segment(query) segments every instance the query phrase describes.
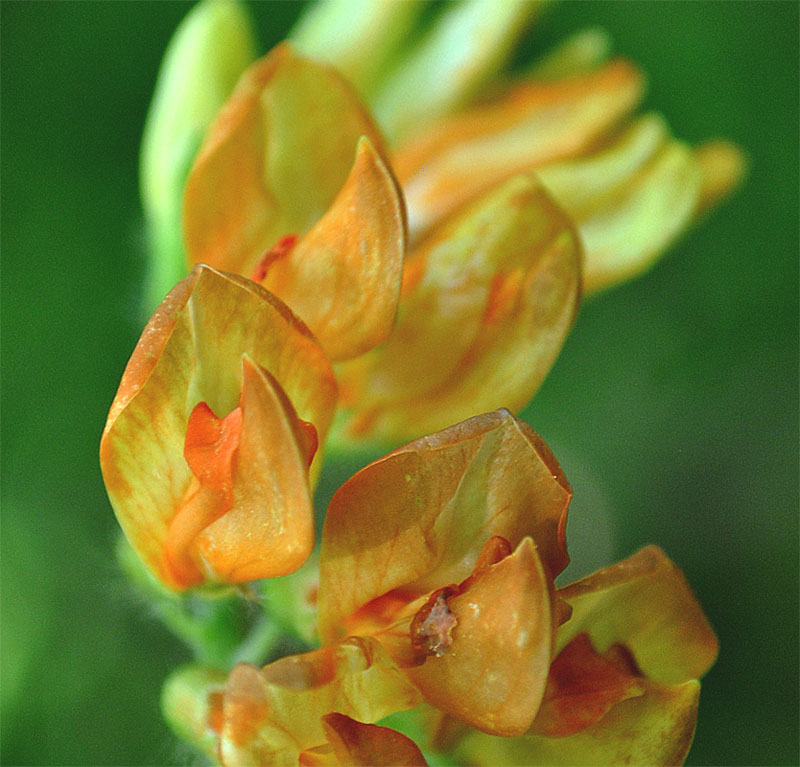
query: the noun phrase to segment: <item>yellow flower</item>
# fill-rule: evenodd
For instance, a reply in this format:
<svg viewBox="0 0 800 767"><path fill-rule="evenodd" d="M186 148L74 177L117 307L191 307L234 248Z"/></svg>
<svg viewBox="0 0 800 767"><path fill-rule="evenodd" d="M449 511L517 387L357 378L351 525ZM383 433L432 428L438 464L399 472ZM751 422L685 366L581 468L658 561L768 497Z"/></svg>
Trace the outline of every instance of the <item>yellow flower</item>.
<svg viewBox="0 0 800 767"><path fill-rule="evenodd" d="M622 59L608 61L610 42L604 32L592 29L578 33L541 59L522 78L492 82L506 63L515 44L546 3L527 0L467 0L450 4L421 34L415 45L406 46L391 30L412 25L423 4L386 1L367 5L338 0L312 6L291 35L301 51L339 67L360 89L391 138L391 158L407 200L412 243L421 239L446 217L515 174L534 170L558 203L570 214L579 230L585 250L584 287L588 293L644 272L700 213L731 191L743 174L744 158L733 144L717 140L694 150L672 138L662 118L652 114L632 122L631 117L644 92L644 78L634 65ZM358 23L342 23L356 8L361 10ZM336 29L337 41L332 45L328 29Z"/></svg>
<svg viewBox="0 0 800 767"><path fill-rule="evenodd" d="M537 435L505 410L475 418L399 449L362 470L342 486L331 501L322 535L318 610L323 649L279 660L260 669L244 663L235 667L225 682L210 680L202 692L223 765L295 764L302 753L329 744L322 718L335 711L367 725L393 713L416 708L429 724L426 746L447 752L472 764L678 763L685 756L693 736L700 677L716 658L717 640L682 576L658 549L651 548L565 588L556 589L553 578L568 564L564 533L571 490L552 454Z"/></svg>
<svg viewBox="0 0 800 767"><path fill-rule="evenodd" d="M317 444L325 439L336 402L336 387L329 361L304 325L279 301L252 282L200 266L174 288L151 318L128 364L108 416L100 447L101 468L112 505L129 542L155 576L171 589L183 589L205 581L235 583L291 572L303 563L313 547L313 519L309 465L314 458L313 476L318 472L319 456L314 459Z"/></svg>

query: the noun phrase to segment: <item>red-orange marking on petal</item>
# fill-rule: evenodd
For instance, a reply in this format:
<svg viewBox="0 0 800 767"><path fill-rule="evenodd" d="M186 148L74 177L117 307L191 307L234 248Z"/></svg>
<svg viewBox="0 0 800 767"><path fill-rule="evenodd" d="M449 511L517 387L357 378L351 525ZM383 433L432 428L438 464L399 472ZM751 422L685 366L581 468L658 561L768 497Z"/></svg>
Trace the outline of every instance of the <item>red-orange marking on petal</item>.
<svg viewBox="0 0 800 767"><path fill-rule="evenodd" d="M562 737L574 734L602 719L614 705L622 701L643 694L642 677L630 652L621 645L615 645L602 655L595 650L587 634L581 633L564 648L551 665L543 703L530 731L552 737Z"/></svg>
<svg viewBox="0 0 800 767"><path fill-rule="evenodd" d="M192 472L203 486L222 495L224 506L232 506L232 469L233 459L239 444L242 426L242 411L239 406L223 418L218 418L205 402L200 402L193 410L188 419L184 449L184 456Z"/></svg>
<svg viewBox="0 0 800 767"><path fill-rule="evenodd" d="M208 695L208 708L207 723L209 728L219 735L222 731L224 720L223 710L224 694L221 690L217 692L213 692Z"/></svg>
<svg viewBox="0 0 800 767"><path fill-rule="evenodd" d="M317 430L312 422L297 418L297 433L299 446L305 453L307 457L307 461L309 468L313 461L319 446L319 438Z"/></svg>
<svg viewBox="0 0 800 767"><path fill-rule="evenodd" d="M519 295L523 280L524 274L521 269L514 271L496 274L491 283L483 319L483 326L496 324L511 314L516 300Z"/></svg>
<svg viewBox="0 0 800 767"><path fill-rule="evenodd" d="M387 767L399 765L406 767L427 767L427 763L419 749L413 741L401 733L386 727L360 722L341 713L331 713L322 717L323 726L331 746L340 765L379 767Z"/></svg>
<svg viewBox="0 0 800 767"><path fill-rule="evenodd" d="M280 238L275 245L264 253L259 260L252 273L251 280L258 283L262 282L265 278L272 264L279 260L284 258L289 255L297 243L298 238L298 234L289 234Z"/></svg>

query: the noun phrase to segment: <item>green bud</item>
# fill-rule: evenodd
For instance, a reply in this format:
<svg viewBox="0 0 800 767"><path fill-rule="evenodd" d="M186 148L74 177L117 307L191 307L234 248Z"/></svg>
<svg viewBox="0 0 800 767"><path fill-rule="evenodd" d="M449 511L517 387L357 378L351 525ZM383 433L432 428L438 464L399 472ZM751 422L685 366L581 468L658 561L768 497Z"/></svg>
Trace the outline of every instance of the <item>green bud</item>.
<svg viewBox="0 0 800 767"><path fill-rule="evenodd" d="M610 56L612 44L610 36L603 29L594 27L585 29L575 33L544 54L529 70L529 76L538 80L556 80L580 75L590 71L604 63Z"/></svg>
<svg viewBox="0 0 800 767"><path fill-rule="evenodd" d="M168 724L179 737L198 748L216 762L217 756L218 733L214 729L215 706L219 706L226 679L226 673L192 664L180 667L169 675L162 690L161 705L163 715Z"/></svg>
<svg viewBox="0 0 800 767"><path fill-rule="evenodd" d="M303 54L335 66L355 87L362 96L368 99L401 46L406 42L414 24L425 6L424 2L399 2L395 0L328 0L311 5L301 16L290 37L297 50Z"/></svg>
<svg viewBox="0 0 800 767"><path fill-rule="evenodd" d="M445 11L438 16L424 38L399 62L374 100L374 109L380 123L392 142L403 139L421 123L425 124L463 106L506 64L517 41L548 0L464 0L464 2L447 4Z"/></svg>
<svg viewBox="0 0 800 767"><path fill-rule="evenodd" d="M146 299L148 313L187 271L186 260L181 237L181 211L183 190L187 175L208 126L233 89L240 75L255 58L256 50L251 21L243 6L233 0L203 0L189 13L176 30L163 59L145 128L141 150L140 185L150 245L150 282Z"/></svg>

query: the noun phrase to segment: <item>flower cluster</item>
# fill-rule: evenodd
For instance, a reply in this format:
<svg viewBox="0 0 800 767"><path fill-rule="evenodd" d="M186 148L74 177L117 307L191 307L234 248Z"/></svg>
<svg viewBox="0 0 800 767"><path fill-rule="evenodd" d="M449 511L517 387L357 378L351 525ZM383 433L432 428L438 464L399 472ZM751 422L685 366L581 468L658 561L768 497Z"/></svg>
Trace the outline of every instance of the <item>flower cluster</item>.
<svg viewBox="0 0 800 767"><path fill-rule="evenodd" d="M700 678L716 656L716 638L684 579L659 549L650 548L565 588L554 581L568 563L565 535L570 486L542 438L512 414L528 402L550 369L574 319L582 289L605 287L643 270L696 214L731 188L741 169L736 149L719 142L694 151L672 139L660 116L629 117L641 94L642 76L628 61L604 62L604 39L595 32L579 36L540 62L523 82L502 86L478 104L474 98L539 4L510 2L492 6L491 21L473 34L486 9L480 1L453 5L413 52L400 55L398 31L413 23L418 3L366 3L345 36L333 34L353 6L333 0L311 11L294 35L298 51L286 42L246 68L253 47L239 6L210 1L195 8L172 44L149 125L143 157L143 192L159 259L174 259L174 219L181 218L189 274L175 285L148 322L124 374L101 440L101 464L111 503L131 546L153 577L171 591L201 594L213 584L243 584L298 573L311 584L320 647L258 665L181 669L165 688L165 711L177 730L224 765L426 764L417 744L381 720L422 737L421 747L470 764L680 763L692 742ZM362 469L339 488L326 511L318 556L314 554L313 494L327 441L342 449L367 441L398 442L415 439ZM425 78L444 61L444 76ZM361 99L376 107L380 128ZM191 142L209 125L197 152Z"/></svg>

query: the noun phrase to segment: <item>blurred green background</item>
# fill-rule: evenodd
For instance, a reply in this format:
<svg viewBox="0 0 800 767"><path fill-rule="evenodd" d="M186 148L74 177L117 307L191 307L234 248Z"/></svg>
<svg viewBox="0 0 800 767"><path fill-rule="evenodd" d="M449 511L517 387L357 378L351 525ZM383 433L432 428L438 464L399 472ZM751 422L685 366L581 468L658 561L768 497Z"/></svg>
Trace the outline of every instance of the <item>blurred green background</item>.
<svg viewBox="0 0 800 767"><path fill-rule="evenodd" d="M576 490L570 525L575 576L655 541L683 567L721 638L721 657L704 682L692 765L798 764L798 4L794 2L567 2L554 9L524 43L527 56L582 26L598 24L612 32L616 51L637 60L649 75L648 106L664 111L677 135L692 141L723 135L738 141L750 155L751 173L740 193L683 239L666 260L644 278L585 304L558 363L525 416L551 445ZM45 765L155 765L192 763L192 753L176 743L159 717L158 695L165 674L188 655L128 589L113 556L117 527L105 497L96 457L99 436L121 372L140 331L144 242L137 190L137 155L141 130L162 52L187 3L14 2L1 2L2 51L2 763ZM258 3L252 7L264 50L286 35L302 3Z"/></svg>

